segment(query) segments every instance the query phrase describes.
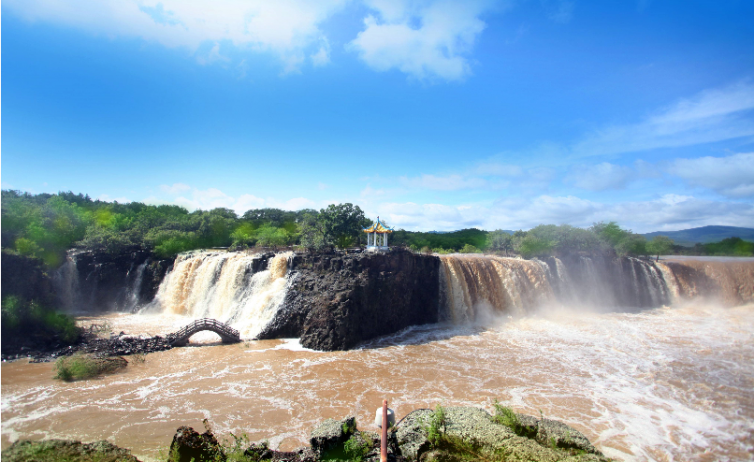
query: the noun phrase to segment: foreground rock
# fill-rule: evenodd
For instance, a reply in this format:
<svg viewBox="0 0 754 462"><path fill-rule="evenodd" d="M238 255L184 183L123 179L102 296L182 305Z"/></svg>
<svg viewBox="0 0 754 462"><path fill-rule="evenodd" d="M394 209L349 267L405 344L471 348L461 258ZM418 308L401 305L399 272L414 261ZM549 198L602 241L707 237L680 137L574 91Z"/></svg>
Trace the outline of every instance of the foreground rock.
<svg viewBox="0 0 754 462"><path fill-rule="evenodd" d="M2 451L2 462L56 462L60 461L73 462L141 462L136 457L132 456L130 451L114 445L106 441L102 441L86 444L76 441L58 440L34 441L16 441L12 446Z"/></svg>
<svg viewBox="0 0 754 462"><path fill-rule="evenodd" d="M172 462L220 462L226 460L226 456L217 439L209 429L204 433L200 434L190 427L183 426L178 429L172 440L169 452L169 460Z"/></svg>
<svg viewBox="0 0 754 462"><path fill-rule="evenodd" d="M422 409L410 413L388 432L388 462L419 461L457 462L477 460L515 462L610 462L583 434L561 422L508 412L508 420L501 420L499 415L492 416L484 410L471 407L438 408L437 410ZM339 420L327 419L311 431L310 446L289 452L276 451L269 448L266 441L245 446L237 439L234 444L222 445L205 423L206 431L202 434L189 427L179 427L172 441L168 457L171 462L235 461L310 462L342 460L376 462L380 461L380 437L378 433L358 430L354 416ZM40 443L18 442L2 453L2 461L25 462L35 461L44 462L62 459L70 454L69 461L137 461L129 452L105 442L83 445L78 442L54 440ZM98 448L110 458L93 458L88 456ZM52 457L57 453L61 455L58 459ZM35 459L37 454L46 455Z"/></svg>
<svg viewBox="0 0 754 462"><path fill-rule="evenodd" d="M395 249L388 253L366 254L307 254L295 255L290 262L291 284L282 307L273 320L258 337L262 339L299 337L302 345L308 348L327 351L349 349L366 340L397 332L412 325L438 322L439 280L439 258Z"/></svg>
<svg viewBox="0 0 754 462"><path fill-rule="evenodd" d="M409 460L445 460L474 459L516 461L601 461L609 461L580 432L560 422L517 414L519 422L525 421L524 426L519 426L515 429L496 422L492 416L484 410L470 407L449 407L444 410L444 419L438 420L434 410L418 410L405 417L396 430L398 444L402 454ZM434 426L439 429L439 438L431 442L430 429ZM532 433L526 426L533 426L537 430ZM520 435L534 435L529 437Z"/></svg>

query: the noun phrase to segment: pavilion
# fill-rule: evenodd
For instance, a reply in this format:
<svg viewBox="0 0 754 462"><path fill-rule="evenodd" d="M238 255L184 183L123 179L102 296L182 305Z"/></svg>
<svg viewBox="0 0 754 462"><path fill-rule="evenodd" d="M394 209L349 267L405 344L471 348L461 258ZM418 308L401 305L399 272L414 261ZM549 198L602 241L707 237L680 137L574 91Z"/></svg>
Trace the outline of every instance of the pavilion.
<svg viewBox="0 0 754 462"><path fill-rule="evenodd" d="M385 251L389 250L388 243L388 235L393 232L393 228L390 228L381 222L378 215L377 221L367 228L362 230L367 234L367 244L366 251Z"/></svg>

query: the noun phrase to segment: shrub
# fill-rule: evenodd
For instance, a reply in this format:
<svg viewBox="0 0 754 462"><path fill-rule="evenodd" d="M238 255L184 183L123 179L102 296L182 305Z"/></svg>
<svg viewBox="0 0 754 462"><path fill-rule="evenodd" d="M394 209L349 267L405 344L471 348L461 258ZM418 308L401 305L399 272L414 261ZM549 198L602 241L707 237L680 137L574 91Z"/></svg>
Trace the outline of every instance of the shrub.
<svg viewBox="0 0 754 462"><path fill-rule="evenodd" d="M371 449L369 442L357 435L352 435L344 445L344 451L347 458L354 461L359 462L368 454Z"/></svg>
<svg viewBox="0 0 754 462"><path fill-rule="evenodd" d="M530 433L526 427L522 425L518 417L513 410L500 404L499 402L495 401L494 406L495 410L495 414L492 419L497 423L505 426L509 428L518 435L532 438L536 435Z"/></svg>
<svg viewBox="0 0 754 462"><path fill-rule="evenodd" d="M20 338L34 336L48 337L56 334L63 342L72 343L79 337L80 331L72 317L55 311L40 303L35 300L26 300L13 295L2 297L2 327L3 335L9 338Z"/></svg>
<svg viewBox="0 0 754 462"><path fill-rule="evenodd" d="M469 244L466 244L461 248L460 253L481 253L481 252L478 248L474 246Z"/></svg>
<svg viewBox="0 0 754 462"><path fill-rule="evenodd" d="M428 433L428 439L432 445L436 447L440 444L446 428L446 417L444 408L439 404L437 404L426 429Z"/></svg>
<svg viewBox="0 0 754 462"><path fill-rule="evenodd" d="M116 372L127 365L127 361L122 358L96 358L89 355L77 353L71 356L59 357L55 364L56 374L53 378L67 381L80 380L95 377L103 374Z"/></svg>

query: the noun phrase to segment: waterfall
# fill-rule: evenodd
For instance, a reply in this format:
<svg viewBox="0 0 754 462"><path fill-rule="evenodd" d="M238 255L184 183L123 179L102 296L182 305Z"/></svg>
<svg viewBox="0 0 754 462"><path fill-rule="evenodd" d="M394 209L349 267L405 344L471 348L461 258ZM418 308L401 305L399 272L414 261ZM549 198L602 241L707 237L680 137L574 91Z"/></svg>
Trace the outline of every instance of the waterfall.
<svg viewBox="0 0 754 462"><path fill-rule="evenodd" d="M440 257L442 264L440 275L441 297L441 318L455 323L482 322L494 316L524 314L536 308L557 303L564 305L589 307L593 309L630 310L658 307L671 303L675 288L667 281L667 269L658 268L654 263L633 258L611 258L576 256L563 259L551 257L544 260L525 260L492 256L458 255L446 255Z"/></svg>
<svg viewBox="0 0 754 462"><path fill-rule="evenodd" d="M264 256L243 253L209 252L203 251L182 254L177 257L172 270L161 283L154 303L164 313L184 315L196 319L207 317L231 324L246 338L255 337L272 319L282 304L289 284L288 271L288 262L293 252L280 253L267 260L266 269L257 271Z"/></svg>
<svg viewBox="0 0 754 462"><path fill-rule="evenodd" d="M52 274L52 282L60 304L64 310L69 312L73 311L79 306L80 298L80 284L78 270L76 264L76 256L73 252L69 252L66 256L66 261L56 270Z"/></svg>
<svg viewBox="0 0 754 462"><path fill-rule="evenodd" d="M441 281L441 318L455 323L470 322L484 322L496 316L504 314L519 314L554 300L554 294L545 265L540 262L508 258L467 255L446 255L440 257L442 262Z"/></svg>
<svg viewBox="0 0 754 462"><path fill-rule="evenodd" d="M144 272L149 260L146 260L138 266L133 277L133 279L127 289L126 296L126 309L131 312L136 310L140 302L140 297L143 280ZM126 277L130 277L130 269Z"/></svg>

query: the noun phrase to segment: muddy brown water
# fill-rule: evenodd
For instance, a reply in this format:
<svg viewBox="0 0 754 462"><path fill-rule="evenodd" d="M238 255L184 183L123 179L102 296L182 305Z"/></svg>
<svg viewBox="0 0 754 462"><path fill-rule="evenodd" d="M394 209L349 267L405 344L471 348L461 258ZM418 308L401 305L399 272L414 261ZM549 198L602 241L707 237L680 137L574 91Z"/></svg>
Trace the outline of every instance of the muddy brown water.
<svg viewBox="0 0 754 462"><path fill-rule="evenodd" d="M197 334L191 342L209 342L210 346L180 348L148 355L144 363L132 363L125 371L106 377L72 383L53 381L53 364L3 363L2 368L2 448L19 438L69 438L90 441L105 439L127 448L144 460L161 460L177 427L187 424L202 429L202 419L208 418L218 435L247 434L251 440L268 439L273 447L289 449L306 444L309 431L324 418L356 415L360 428L371 429L375 410L386 397L399 418L412 410L437 405L473 405L491 410L494 399L520 412L562 420L581 431L609 456L624 460L689 461L754 460L754 304L730 307L699 303L644 311L637 314L592 312L568 309L541 311L517 318L502 317L487 328L439 326L413 328L357 350L346 352L315 352L302 349L296 340L258 341L232 345L210 345L218 340L211 333ZM175 315L108 315L97 318L82 318L83 323L108 321L115 331L157 334L171 331L186 319Z"/></svg>

